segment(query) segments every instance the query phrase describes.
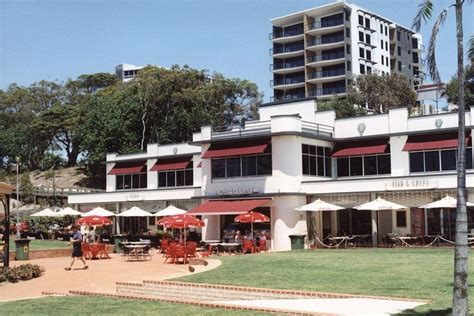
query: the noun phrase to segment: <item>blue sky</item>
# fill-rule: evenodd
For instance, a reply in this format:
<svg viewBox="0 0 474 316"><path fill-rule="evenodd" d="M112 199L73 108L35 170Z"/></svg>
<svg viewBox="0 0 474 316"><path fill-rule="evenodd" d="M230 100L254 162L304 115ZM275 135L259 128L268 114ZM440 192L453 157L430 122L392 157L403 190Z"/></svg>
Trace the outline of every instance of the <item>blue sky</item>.
<svg viewBox="0 0 474 316"><path fill-rule="evenodd" d="M271 46L267 36L272 27L269 19L328 3L333 1L279 0L189 0L145 1L141 0L117 1L82 0L70 1L26 1L0 0L0 89L5 89L13 81L25 86L42 79L60 81L86 73L103 72L113 72L115 65L123 62L138 65L153 64L168 67L174 64L187 65L196 68L203 68L222 73L226 76L245 78L255 82L265 94L265 102L272 94L269 84L271 77L269 70L270 59L268 51ZM409 27L420 0L358 0L352 2ZM454 12L451 8L445 28L439 35L437 55L442 80L448 80L456 70L456 52ZM466 37L473 35L474 4L464 10L464 30ZM438 9L436 13L454 1L437 0ZM430 26L423 26L422 33L426 44L431 30Z"/></svg>

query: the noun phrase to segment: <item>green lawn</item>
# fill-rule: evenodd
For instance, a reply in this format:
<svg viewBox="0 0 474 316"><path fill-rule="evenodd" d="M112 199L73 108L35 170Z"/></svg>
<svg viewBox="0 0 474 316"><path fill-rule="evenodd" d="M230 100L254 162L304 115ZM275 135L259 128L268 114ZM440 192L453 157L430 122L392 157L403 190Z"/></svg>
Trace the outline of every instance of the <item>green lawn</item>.
<svg viewBox="0 0 474 316"><path fill-rule="evenodd" d="M71 247L66 245L67 241L49 240L40 240L36 239L38 240L31 240L29 246L30 244L30 250L35 250L54 249L69 248ZM10 241L10 251L15 251L15 243L13 238L11 238Z"/></svg>
<svg viewBox="0 0 474 316"><path fill-rule="evenodd" d="M397 248L395 249L385 249L309 250L257 255L233 256L221 256L222 265L214 270L177 279L183 281L238 285L243 286L318 291L415 298L432 300L431 304L417 308L413 313L417 314L438 315L445 315L451 306L453 271L453 249L405 249ZM470 272L473 276L469 280L472 288L474 276L474 265L470 263ZM470 305L474 312L474 292L471 287L470 295L471 299Z"/></svg>
<svg viewBox="0 0 474 316"><path fill-rule="evenodd" d="M174 304L155 301L154 302L148 301L128 300L100 297L52 297L37 299L32 299L12 302L0 303L0 314L5 315L108 315L264 315L253 312L237 311L229 311L218 309L204 308L190 305L180 304Z"/></svg>

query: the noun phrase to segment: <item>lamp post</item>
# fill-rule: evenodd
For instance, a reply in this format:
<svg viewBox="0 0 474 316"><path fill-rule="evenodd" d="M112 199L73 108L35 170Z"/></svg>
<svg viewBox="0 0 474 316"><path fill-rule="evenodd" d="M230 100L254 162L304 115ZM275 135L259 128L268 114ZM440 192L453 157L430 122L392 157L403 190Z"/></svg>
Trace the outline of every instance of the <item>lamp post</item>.
<svg viewBox="0 0 474 316"><path fill-rule="evenodd" d="M20 222L19 203L20 199L19 198L19 167L20 159L17 155L16 160L16 197L17 201L16 206L17 217L16 230L16 235L17 239L20 239L21 238L20 229Z"/></svg>

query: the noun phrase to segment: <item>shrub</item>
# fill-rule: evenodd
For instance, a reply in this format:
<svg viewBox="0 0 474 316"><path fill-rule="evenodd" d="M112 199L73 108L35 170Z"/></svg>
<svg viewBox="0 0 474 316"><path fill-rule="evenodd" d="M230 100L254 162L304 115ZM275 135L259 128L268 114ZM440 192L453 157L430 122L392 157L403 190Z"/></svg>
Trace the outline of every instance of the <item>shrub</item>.
<svg viewBox="0 0 474 316"><path fill-rule="evenodd" d="M44 269L40 266L35 264L26 264L11 268L5 274L3 268L0 272L0 282L8 281L12 283L16 283L20 280L28 280L39 277L44 273Z"/></svg>
<svg viewBox="0 0 474 316"><path fill-rule="evenodd" d="M7 280L11 283L17 283L20 279L19 274L18 276L17 270L16 268L12 268L7 271L6 275L5 275Z"/></svg>

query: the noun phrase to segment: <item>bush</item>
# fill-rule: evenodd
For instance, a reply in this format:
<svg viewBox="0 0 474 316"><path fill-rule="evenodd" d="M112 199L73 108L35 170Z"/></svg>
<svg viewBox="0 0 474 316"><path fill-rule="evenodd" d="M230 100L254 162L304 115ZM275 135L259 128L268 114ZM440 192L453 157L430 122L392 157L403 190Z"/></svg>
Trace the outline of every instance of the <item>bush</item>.
<svg viewBox="0 0 474 316"><path fill-rule="evenodd" d="M0 270L0 282L8 281L12 283L15 283L21 280L28 280L39 277L44 273L44 269L40 266L35 264L25 264L16 267L10 268L7 273L4 273L4 269Z"/></svg>

